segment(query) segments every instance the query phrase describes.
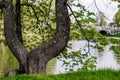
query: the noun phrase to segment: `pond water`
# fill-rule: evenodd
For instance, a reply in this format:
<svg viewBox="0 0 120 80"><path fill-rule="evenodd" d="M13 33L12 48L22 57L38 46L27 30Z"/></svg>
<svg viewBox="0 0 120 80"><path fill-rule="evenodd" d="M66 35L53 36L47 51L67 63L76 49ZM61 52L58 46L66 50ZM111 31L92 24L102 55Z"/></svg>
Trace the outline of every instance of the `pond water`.
<svg viewBox="0 0 120 80"><path fill-rule="evenodd" d="M120 55L119 54L115 54L114 51L110 50L110 46L112 45L108 45L104 47L104 51L100 52L96 49L91 47L90 50L90 55L98 57L97 58L96 70L97 69L103 69L108 68L117 70L120 69L120 57L119 59ZM79 41L74 41L68 42L72 44L72 50L70 51L76 51L80 49L84 49L83 48L87 49L87 45L86 47L87 43L87 41L83 40ZM65 67L62 67L62 63L63 64L61 61L57 60L56 61L56 65L54 69L53 68L54 71L53 72L54 74L65 73ZM92 45L96 45L94 43L90 43ZM81 66L79 64L79 66L77 68Z"/></svg>
<svg viewBox="0 0 120 80"><path fill-rule="evenodd" d="M118 70L119 68L120 70L120 54L116 54L111 50L109 49L111 45L108 45L104 47L104 51L100 52L97 49L90 47L90 55L98 57L97 58L96 70L97 69L110 68ZM7 54L10 53L10 52L6 46L3 46L3 44L1 44L0 49L0 58L1 56L0 61L0 75L1 75L8 70L15 69L13 68L18 68L18 64L16 60L17 59L12 59L14 58L9 56L13 54ZM47 68L47 73L50 74L54 74L65 73L65 67L62 67L63 62L60 61L56 58L53 59L48 63ZM81 41L70 41L69 43L73 44L72 45L72 49L69 51L76 51L80 49L80 48L83 49L85 48L86 50L88 49L86 45L87 45L87 41L83 40L79 40ZM95 45L94 43L90 43L91 45ZM80 66L81 65L77 66L80 67Z"/></svg>

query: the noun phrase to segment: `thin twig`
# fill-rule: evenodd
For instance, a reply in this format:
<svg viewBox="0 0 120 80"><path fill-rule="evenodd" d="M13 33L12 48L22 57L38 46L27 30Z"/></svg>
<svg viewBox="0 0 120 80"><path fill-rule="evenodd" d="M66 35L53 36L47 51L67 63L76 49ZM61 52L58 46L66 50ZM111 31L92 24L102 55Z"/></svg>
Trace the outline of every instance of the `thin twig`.
<svg viewBox="0 0 120 80"><path fill-rule="evenodd" d="M101 12L100 9L98 7L96 2L96 0L93 0L94 3L98 11L100 16L104 17L105 19L110 20L111 20L106 17L105 15L101 14ZM103 2L105 6L105 3ZM102 0L103 1L103 0ZM96 16L97 17L97 16Z"/></svg>
<svg viewBox="0 0 120 80"><path fill-rule="evenodd" d="M49 6L48 14L47 17L48 15L48 20L50 20L50 15L51 7L53 0L51 0ZM53 30L48 22L46 21L48 23L46 23L51 30Z"/></svg>
<svg viewBox="0 0 120 80"><path fill-rule="evenodd" d="M83 29L82 30L82 25L80 23L77 19L77 18L74 13L72 9L69 5L68 3L67 5L72 13L72 14L74 17L76 21L78 26L79 26L79 28L81 31L84 36L85 34L85 39L88 40Z"/></svg>
<svg viewBox="0 0 120 80"><path fill-rule="evenodd" d="M53 0L52 0L48 3L51 3L48 5L44 4L44 5L49 6L49 8L47 12L46 11L46 15L45 13L44 16L45 24L51 29L49 30L53 30L53 29L50 24L49 24L47 20L51 19L50 18L50 16L49 16L51 11L51 7ZM41 2L40 6L43 6L43 2L42 4Z"/></svg>
<svg viewBox="0 0 120 80"><path fill-rule="evenodd" d="M72 13L72 14L74 17L76 21L78 26L79 26L79 28L84 36L85 36L85 38L88 42L88 49L87 53L90 53L90 41L85 34L84 30L82 29L82 25L80 23L77 19L77 18L74 13L72 9L69 5L68 3L67 5L68 7Z"/></svg>
<svg viewBox="0 0 120 80"><path fill-rule="evenodd" d="M33 5L29 4L21 4L21 6L27 6L31 7L34 13L38 23L39 20L40 21L34 8Z"/></svg>

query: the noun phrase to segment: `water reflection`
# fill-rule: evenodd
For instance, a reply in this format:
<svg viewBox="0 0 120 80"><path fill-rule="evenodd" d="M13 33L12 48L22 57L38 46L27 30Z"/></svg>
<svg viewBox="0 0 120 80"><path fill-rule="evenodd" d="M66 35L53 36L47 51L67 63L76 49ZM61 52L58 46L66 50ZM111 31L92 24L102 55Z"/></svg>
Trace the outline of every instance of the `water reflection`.
<svg viewBox="0 0 120 80"><path fill-rule="evenodd" d="M120 64L120 54L119 53L115 53L117 54L113 54L115 55L115 59L116 59L118 64ZM116 47L119 51L120 48L120 45L115 45L115 49Z"/></svg>
<svg viewBox="0 0 120 80"><path fill-rule="evenodd" d="M7 57L5 54L5 47L3 43L0 43L0 58L1 56L0 61L0 75L3 73L4 65L1 64L6 63L6 60L5 62L3 57L7 58L5 57Z"/></svg>
<svg viewBox="0 0 120 80"><path fill-rule="evenodd" d="M117 62L116 56L115 56L113 51L111 50L110 49L110 45L109 45L105 47L104 48L104 52L98 53L97 58L97 63L96 67L97 69L106 68L119 69L120 67L120 66Z"/></svg>
<svg viewBox="0 0 120 80"><path fill-rule="evenodd" d="M47 65L47 67L46 70L47 68L46 73L49 74L55 74L56 70L56 68L57 58L53 58L55 59L50 60Z"/></svg>
<svg viewBox="0 0 120 80"><path fill-rule="evenodd" d="M120 64L120 54L115 54L116 58L118 64Z"/></svg>
<svg viewBox="0 0 120 80"><path fill-rule="evenodd" d="M97 59L96 69L106 68L119 69L120 69L120 54L114 54L114 52L113 51L109 49L111 45L108 45L104 47L104 51L103 52L99 52L97 49L90 47L90 53L92 54L89 54L97 57ZM18 68L19 64L18 63L14 57L11 53L7 46L5 46L2 42L0 45L0 58L1 56L0 61L0 75L1 75L5 72L9 70L11 70L17 68ZM55 58L53 59L48 63L47 68L47 74L53 74L64 73L65 71L65 69L64 71L65 67L62 67L62 65L63 63ZM80 49L84 49L84 47L87 51L88 48L86 47L87 43L85 40L82 40L78 41L74 41L68 42L72 44L72 49L68 51L76 51ZM91 45L95 45L94 43L90 43ZM80 65L77 67L75 68L78 68L80 67Z"/></svg>
<svg viewBox="0 0 120 80"><path fill-rule="evenodd" d="M117 57L111 49L110 51L110 46L112 45L108 45L104 47L104 51L100 52L96 49L91 47L90 50L90 55L98 57L97 58L96 70L97 69L102 69L109 68L117 70L120 69L120 55L117 55ZM86 44L87 46L87 41L83 40L79 41L73 41L69 42L72 44L72 50L70 51L76 51L80 49L84 49L85 48L87 50ZM62 63L61 61L57 60L56 73L63 73L65 72L64 68L66 67L61 67ZM94 43L90 43L92 45L96 45ZM81 65L77 66L80 67L80 66Z"/></svg>
<svg viewBox="0 0 120 80"><path fill-rule="evenodd" d="M0 75L2 75L6 72L13 69L17 69L19 65L16 59L11 53L7 46L3 43L0 43Z"/></svg>

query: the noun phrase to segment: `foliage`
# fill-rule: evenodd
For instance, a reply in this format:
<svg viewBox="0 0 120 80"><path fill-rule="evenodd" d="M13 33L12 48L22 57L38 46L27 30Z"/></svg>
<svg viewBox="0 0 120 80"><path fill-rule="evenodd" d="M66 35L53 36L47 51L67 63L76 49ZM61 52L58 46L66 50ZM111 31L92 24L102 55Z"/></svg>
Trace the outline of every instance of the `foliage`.
<svg viewBox="0 0 120 80"><path fill-rule="evenodd" d="M119 37L120 37L120 32L119 32L116 34L112 36Z"/></svg>
<svg viewBox="0 0 120 80"><path fill-rule="evenodd" d="M25 46L26 47L28 51L37 46L42 44L42 43L47 41L51 39L53 36L55 32L55 19L54 4L54 0L45 0L39 1L33 0L27 1L29 0L22 0L21 17L22 15L22 30L23 38ZM89 11L82 5L79 2L77 3L74 2L78 0L69 0L69 2L68 2L70 6L73 6L77 8L77 11L73 11L77 20L77 21L75 20L73 15L71 11L69 13L71 20L71 29L70 40L77 40L86 39L88 42L88 50L90 46L91 47L99 49L97 50L99 51L103 51L103 48L104 46L109 44L108 39L104 36L103 36L97 32L96 31L96 30L92 28L91 24L96 22L95 21L93 18L95 15L94 13ZM78 51L69 52L69 48L70 50L72 46L69 43L68 46L59 57L64 63L64 64L66 67L67 65L66 70L71 71L73 71L73 68L79 65L82 65L82 67L79 67L78 70L83 69L87 70L88 69L95 69L96 59L96 57L90 55L89 50L87 51L86 52L83 48L84 54L82 54L82 50L81 49ZM91 45L89 45L89 42L93 42L97 44L93 46ZM35 8L33 8L30 6L24 5L27 4L34 6L33 7ZM79 22L81 25L81 26L78 24ZM69 60L71 61L68 61ZM70 68L67 68L68 67Z"/></svg>
<svg viewBox="0 0 120 80"><path fill-rule="evenodd" d="M86 49L80 49L77 51L71 51L70 53L70 51L72 48L72 44L68 44L67 48L62 52L60 56L57 57L64 63L63 66L67 68L64 69L67 71L72 71L77 68L77 70L83 69L86 70L94 69L97 67L95 66L97 62L96 63L96 58L95 56L91 56L90 53L90 49L91 47L94 48L98 49L98 51L103 51L103 47L109 44L108 39L104 36L97 32L96 31L96 30L92 28L91 24L96 22L95 21L93 18L94 14L94 13L89 11L83 6L78 2L79 3L75 3L73 2L75 1L71 0L71 2L69 2L70 5L75 7L79 10L75 11L72 11L75 13L70 12L70 17L71 17L73 21L71 21L71 29L70 40L79 40L84 39L82 40L87 40L88 44L85 46L88 46L88 50L86 52ZM90 45L91 42L97 43L94 45ZM74 19L75 17L75 21Z"/></svg>
<svg viewBox="0 0 120 80"><path fill-rule="evenodd" d="M22 29L22 33L25 46L25 47L28 51L37 46L43 43L44 42L45 42L52 38L52 37L55 32L55 12L53 6L54 8L54 4L53 0L42 0L42 2L36 2L36 0L21 0L21 13ZM12 55L10 51L6 45L4 34L3 19L2 11L0 11L0 56L1 54L0 63L0 75L2 75L9 70L16 69L18 69L18 65L19 65L17 61L13 55ZM11 64L12 62L12 66ZM15 0L14 1L15 3Z"/></svg>
<svg viewBox="0 0 120 80"><path fill-rule="evenodd" d="M34 1L31 1L27 2L27 4L31 5L35 8L29 7L31 6L23 5L21 11L22 9L22 14L21 12L22 18L22 26L23 26L22 28L23 38L25 46L28 50L30 50L35 47L51 39L53 35L55 32L55 11L53 7L55 6L51 4L54 4L54 1L53 0L49 0L45 1L46 0L41 1L37 1L37 2L33 0ZM26 2L23 2L23 4L25 4Z"/></svg>
<svg viewBox="0 0 120 80"><path fill-rule="evenodd" d="M39 45L37 44L42 44L42 43L47 41L52 38L52 37L55 32L55 15L54 4L54 0L49 0L45 1L47 0L38 1L34 0L30 1L26 0L22 0L21 3L21 9L22 31L23 38L25 46L27 49L28 50L29 50L37 46ZM0 42L3 41L5 41L3 29L4 29L3 26L3 18L1 10L0 12L1 16L0 17L0 36L1 34Z"/></svg>
<svg viewBox="0 0 120 80"><path fill-rule="evenodd" d="M120 44L120 40L118 39L110 38L109 41L113 44Z"/></svg>
<svg viewBox="0 0 120 80"><path fill-rule="evenodd" d="M111 48L110 49L114 51L116 54L120 54L120 50L119 52L120 46L111 46Z"/></svg>
<svg viewBox="0 0 120 80"><path fill-rule="evenodd" d="M115 54L120 54L120 50L119 52L120 46L119 47L120 43L120 39L119 41L120 33L116 34L113 36L118 37L118 39L116 38L109 38L110 43L113 44L110 48L110 49L114 51Z"/></svg>
<svg viewBox="0 0 120 80"><path fill-rule="evenodd" d="M59 58L62 62L63 60L63 65L65 68L66 72L71 71L69 72L74 71L74 69L78 70L82 69L86 70L95 69L96 59L97 58L93 56L89 56L89 54L87 53L82 54L81 51L76 51L68 52L68 50L63 50L65 51L61 54L63 55L58 56L61 58Z"/></svg>
<svg viewBox="0 0 120 80"><path fill-rule="evenodd" d="M118 11L114 16L114 20L117 24L118 27L120 27L120 4L118 6L119 10ZM120 0L113 0L111 1L119 2L120 3Z"/></svg>
<svg viewBox="0 0 120 80"><path fill-rule="evenodd" d="M96 44L93 40L94 45L93 46L92 42L86 41L87 42L86 47L80 48L80 49L76 51L77 50L73 50L73 47L71 43L73 43L71 42L70 41L66 49L62 52L60 56L58 56L58 59L63 62L63 66L66 67L66 69L65 67L66 72L71 71L84 69L85 70L92 70L96 69L96 62L97 64L96 60L97 58L96 57L91 55L90 49L93 48L97 49L99 52L105 51L103 50L104 46L108 45L108 42L106 38L105 37L106 41L107 42L101 43L103 42L102 39L100 44L100 42L96 42ZM103 40L105 41L104 38ZM74 40L73 42L74 43Z"/></svg>
<svg viewBox="0 0 120 80"><path fill-rule="evenodd" d="M44 1L37 1L39 2L33 1L23 1L22 4L28 3L29 4L33 6L34 6L34 10L29 6L23 5L21 9L22 13L21 12L22 18L22 30L23 38L25 46L26 47L28 51L37 46L51 39L53 35L55 32L55 19L54 5L51 5L55 3L54 2L53 0L47 0L49 1L42 0ZM96 39L97 36L103 37L93 29L92 28L90 24L95 23L95 21L92 17L94 16L94 13L89 11L85 9L85 7L78 2L76 5L75 0L69 0L69 5L78 8L78 10L76 11L74 11L74 13L76 17L77 21L76 20L71 21L71 29L70 40L77 40L86 39L93 42L100 42L100 44L105 45L108 43L101 40L107 41L106 40L105 38L100 39ZM79 55L73 55L74 54L79 53L77 52L71 52L72 55L67 54L66 53L68 52L66 47L66 51L65 49L64 54L60 54L64 56L62 57L68 56L72 56L74 57L70 59L72 59L73 63L73 64L69 65L72 67L67 69L73 70L71 69L74 67L78 64L78 65L82 64L84 69L91 68L95 68L95 65L93 64L97 63L95 61L96 58L91 56L91 58L88 53L85 53L83 56L80 52ZM93 46L101 51L102 51L102 48L97 45L95 46L97 47ZM78 58L79 59L84 61L79 62L76 60L76 62L74 58ZM70 16L71 18L74 17L72 13L73 12L70 12ZM82 27L78 25L77 20L80 24L81 23L83 27L81 28ZM86 56L86 58L85 62L83 59L85 58ZM62 61L65 63L66 63L66 61ZM77 57L81 57L80 56L82 57L80 58ZM36 11L36 15L35 13ZM87 26L89 27L86 27Z"/></svg>
<svg viewBox="0 0 120 80"><path fill-rule="evenodd" d="M23 74L25 75L20 75L9 77L4 77L0 78L2 80L29 80L27 79L32 80L120 80L120 76L119 78L120 74L120 71L113 70L109 69L102 69L104 70L100 70L88 71L83 71L85 70L75 72L67 73L63 74L51 75L37 74L39 75L29 75Z"/></svg>
<svg viewBox="0 0 120 80"><path fill-rule="evenodd" d="M110 48L110 49L114 51L114 53L119 55L120 53L119 48L120 50L120 46L118 45L120 45L120 41L119 36L120 38L120 33L116 34L115 34L113 38L111 38L113 37L109 38L109 40L112 45ZM117 38L114 38L115 37Z"/></svg>

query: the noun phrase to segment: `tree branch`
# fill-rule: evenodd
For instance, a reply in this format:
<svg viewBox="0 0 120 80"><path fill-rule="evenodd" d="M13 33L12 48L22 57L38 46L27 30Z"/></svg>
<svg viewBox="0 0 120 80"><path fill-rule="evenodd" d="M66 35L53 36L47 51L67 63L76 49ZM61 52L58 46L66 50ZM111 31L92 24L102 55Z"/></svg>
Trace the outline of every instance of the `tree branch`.
<svg viewBox="0 0 120 80"><path fill-rule="evenodd" d="M38 25L40 21L37 14L33 5L29 4L21 4L21 6L27 6L31 8L32 9L35 16L37 20L37 25ZM48 15L50 14L46 15L44 13L42 9L41 11L40 7L39 9L43 16L45 20L45 24L52 30L53 30L50 26L50 25L46 20L46 16L49 18ZM51 0L49 7L50 6L52 2ZM50 11L51 10L47 11L50 12Z"/></svg>
<svg viewBox="0 0 120 80"><path fill-rule="evenodd" d="M54 37L49 41L45 43L44 43L40 46L36 47L36 48L31 50L29 56L29 60L28 58L29 62L28 64L29 66L29 73L34 73L35 66L32 65L34 64L36 65L37 64L36 61L37 59L46 63L47 62L53 58L57 56L63 51L67 44L69 38L70 28L70 21L68 13L67 4L67 0L56 0L56 33ZM41 73L39 69L38 71L35 72ZM42 64L38 63L39 65L38 67Z"/></svg>
<svg viewBox="0 0 120 80"><path fill-rule="evenodd" d="M37 24L39 24L39 20L40 21L34 8L33 5L29 4L21 4L21 6L27 6L32 8L30 9L32 9L35 16L37 20ZM43 13L44 13L42 10L40 11Z"/></svg>
<svg viewBox="0 0 120 80"><path fill-rule="evenodd" d="M22 44L23 42L23 41L21 29L22 28L21 23L21 12L20 8L21 8L20 4L20 0L16 0L16 32L18 37Z"/></svg>
<svg viewBox="0 0 120 80"><path fill-rule="evenodd" d="M82 26L78 20L77 19L72 9L69 5L68 3L67 5L68 7L72 13L72 14L74 17L76 21L78 26L79 26L79 28L84 36L85 36L86 41L87 39L88 45L88 49L87 53L90 53L90 41L85 34L86 34L82 28Z"/></svg>
<svg viewBox="0 0 120 80"><path fill-rule="evenodd" d="M21 71L25 71L26 69L26 62L28 53L26 49L25 49L23 45L18 38L16 34L16 28L15 21L14 17L15 17L14 11L14 7L12 5L13 1L12 3L12 0L4 0L6 5L6 8L3 8L4 23L4 29L6 40L7 43L11 51L15 57L16 57L20 64L20 69Z"/></svg>
<svg viewBox="0 0 120 80"><path fill-rule="evenodd" d="M72 9L69 5L68 3L67 5L70 10L76 21L78 26L79 26L79 28L85 37L86 40L89 40L85 34L84 30L82 29L82 25L80 23L77 19L77 18L74 13Z"/></svg>
<svg viewBox="0 0 120 80"><path fill-rule="evenodd" d="M49 17L50 13L53 0L51 0L49 5L48 16L48 20L50 20L50 15ZM50 24L47 22L48 25L51 30L53 30L51 26L50 28Z"/></svg>
<svg viewBox="0 0 120 80"><path fill-rule="evenodd" d="M0 9L4 8L5 6L5 5L4 1L1 1L0 4Z"/></svg>

